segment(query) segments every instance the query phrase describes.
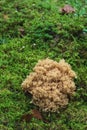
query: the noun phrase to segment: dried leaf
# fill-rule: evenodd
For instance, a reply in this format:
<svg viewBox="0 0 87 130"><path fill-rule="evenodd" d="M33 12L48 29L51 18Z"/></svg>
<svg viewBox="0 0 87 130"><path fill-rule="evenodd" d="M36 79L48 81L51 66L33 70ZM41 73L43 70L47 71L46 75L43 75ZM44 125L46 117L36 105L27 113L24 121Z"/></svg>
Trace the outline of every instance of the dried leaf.
<svg viewBox="0 0 87 130"><path fill-rule="evenodd" d="M33 109L35 110L32 110L32 113L33 117L38 119L42 120L42 118L41 113L37 110Z"/></svg>
<svg viewBox="0 0 87 130"><path fill-rule="evenodd" d="M29 114L26 114L22 115L21 120L22 121L30 122L31 118L32 120L32 115L28 113Z"/></svg>
<svg viewBox="0 0 87 130"><path fill-rule="evenodd" d="M32 118L37 118L35 119L43 120L41 114L38 110L34 109L30 112L32 113L24 114L21 118L22 122L24 119L26 122L30 122Z"/></svg>
<svg viewBox="0 0 87 130"><path fill-rule="evenodd" d="M69 5L65 5L64 7L60 9L60 12L63 14L68 14L76 12L75 11L75 9Z"/></svg>

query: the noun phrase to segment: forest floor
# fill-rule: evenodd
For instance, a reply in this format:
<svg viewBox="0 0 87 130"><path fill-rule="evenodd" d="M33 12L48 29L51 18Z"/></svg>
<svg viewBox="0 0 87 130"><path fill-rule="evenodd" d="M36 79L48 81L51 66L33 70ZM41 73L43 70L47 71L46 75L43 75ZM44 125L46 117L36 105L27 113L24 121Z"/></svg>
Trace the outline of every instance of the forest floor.
<svg viewBox="0 0 87 130"><path fill-rule="evenodd" d="M8 0L0 0L0 130L87 130L87 0L77 0L79 1L73 0L62 1L56 0L12 0L14 1ZM77 73L77 79L75 80L76 88L76 92L74 96L70 101L67 107L63 109L58 112L52 113L39 112L43 116L44 120L38 120L37 118L33 118L30 120L29 114L32 110L38 108L33 104L31 104L31 99L29 95L24 93L21 87L21 84L26 77L31 71L32 73L33 68L39 59L43 59L48 57L56 61L63 59L71 65L73 70ZM68 9L63 8L66 4L70 5ZM69 10L72 5L72 11Z"/></svg>

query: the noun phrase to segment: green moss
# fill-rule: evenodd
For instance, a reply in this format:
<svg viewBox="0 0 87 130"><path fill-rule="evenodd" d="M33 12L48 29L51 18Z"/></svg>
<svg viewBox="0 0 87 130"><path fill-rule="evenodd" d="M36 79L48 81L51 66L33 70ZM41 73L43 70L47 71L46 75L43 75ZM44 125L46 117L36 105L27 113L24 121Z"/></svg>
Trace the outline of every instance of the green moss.
<svg viewBox="0 0 87 130"><path fill-rule="evenodd" d="M1 0L0 3L0 130L21 130L19 129L27 130L45 130L43 129L50 130L67 130L71 129L78 130L87 130L87 66L87 31L86 33L87 27L87 19L85 15L87 11L86 0L84 2L71 0L65 1L59 1L47 0L43 1L39 0L35 1L36 0L28 0L30 1L25 0L21 2L21 0L16 0L12 1L8 0ZM63 58L71 65L73 69L77 74L77 78L75 81L77 87L76 89L76 93L70 101L69 105L58 113L42 113L44 120L44 122L36 119L33 119L28 123L21 121L22 114L28 113L32 109L37 108L31 102L31 97L23 92L21 88L21 84L26 77L31 71L32 73L33 68L39 59L47 58L46 57L52 58L54 60L58 61ZM59 8L64 6L66 4L71 4L76 10L75 14L63 15L59 13Z"/></svg>

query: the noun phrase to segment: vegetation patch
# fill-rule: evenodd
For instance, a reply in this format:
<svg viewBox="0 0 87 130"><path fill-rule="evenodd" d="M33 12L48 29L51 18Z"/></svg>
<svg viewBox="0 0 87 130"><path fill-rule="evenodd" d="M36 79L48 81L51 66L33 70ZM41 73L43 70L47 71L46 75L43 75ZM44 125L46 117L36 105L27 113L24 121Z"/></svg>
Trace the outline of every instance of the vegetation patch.
<svg viewBox="0 0 87 130"><path fill-rule="evenodd" d="M70 0L65 1L51 0L36 0L38 1L32 0L23 0L25 1L17 0L12 1L10 0L1 0L0 3L0 129L3 130L44 130L86 130L87 128L87 13L86 15L87 9L87 0L80 1ZM21 84L28 74L29 75L33 70L33 68L39 60L46 59L44 58L49 58L59 62L59 60L64 58L66 62L70 64L77 75L77 79L75 80L76 86L76 92L73 98L70 98L70 101L67 107L62 109L58 112L45 112L39 111L38 107L35 106L31 101L31 95L22 91ZM67 5L67 4L71 6L76 10L73 13L65 14L60 13L60 9ZM34 112L31 120L27 121L24 115L32 115L31 113L32 111L38 113L39 117L42 116L38 119Z"/></svg>

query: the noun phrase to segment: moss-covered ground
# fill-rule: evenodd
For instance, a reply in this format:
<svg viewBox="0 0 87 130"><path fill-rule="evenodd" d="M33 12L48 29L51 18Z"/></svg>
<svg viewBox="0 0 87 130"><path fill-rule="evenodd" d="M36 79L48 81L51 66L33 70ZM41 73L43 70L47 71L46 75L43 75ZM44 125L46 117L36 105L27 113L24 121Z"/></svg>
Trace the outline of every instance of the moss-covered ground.
<svg viewBox="0 0 87 130"><path fill-rule="evenodd" d="M69 0L65 1L61 0L62 1L56 0L22 0L24 1L18 0L0 0L0 130L87 130L87 0ZM63 58L71 65L73 69L77 74L77 79L75 80L76 86L76 93L73 98L70 99L68 106L59 112L53 113L45 113L41 112L45 121L32 118L32 120L28 122L21 120L21 118L24 114L29 112L33 109L37 108L31 103L31 99L28 94L26 94L22 91L21 84L26 77L32 70L35 65L39 59L43 59L48 57L54 60L58 61ZM75 8L75 13L71 14L64 14L64 15L60 13L59 9L65 5L65 4L69 4Z"/></svg>

